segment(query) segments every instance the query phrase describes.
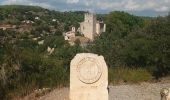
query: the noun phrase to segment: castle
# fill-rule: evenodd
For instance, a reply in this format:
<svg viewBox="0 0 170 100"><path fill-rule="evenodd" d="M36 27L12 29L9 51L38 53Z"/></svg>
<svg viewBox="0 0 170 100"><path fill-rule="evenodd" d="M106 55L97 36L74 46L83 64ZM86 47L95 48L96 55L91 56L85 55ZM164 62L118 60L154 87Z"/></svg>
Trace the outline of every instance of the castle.
<svg viewBox="0 0 170 100"><path fill-rule="evenodd" d="M86 37L93 41L95 36L102 34L101 33L106 31L106 24L100 21L97 21L96 19L96 15L92 13L86 13L84 18L84 22L81 22L80 25L80 33L84 35L84 37Z"/></svg>
<svg viewBox="0 0 170 100"><path fill-rule="evenodd" d="M81 21L80 26L77 31L81 33L84 37L90 39L88 40L93 41L95 37L95 36L99 36L101 33L106 31L106 24L102 21L97 21L96 16L95 14L91 13L85 13L84 20L84 22L82 22ZM74 39L76 37L75 34L76 32L75 27L72 27L72 31L71 31L64 33L65 40L69 40L67 41Z"/></svg>

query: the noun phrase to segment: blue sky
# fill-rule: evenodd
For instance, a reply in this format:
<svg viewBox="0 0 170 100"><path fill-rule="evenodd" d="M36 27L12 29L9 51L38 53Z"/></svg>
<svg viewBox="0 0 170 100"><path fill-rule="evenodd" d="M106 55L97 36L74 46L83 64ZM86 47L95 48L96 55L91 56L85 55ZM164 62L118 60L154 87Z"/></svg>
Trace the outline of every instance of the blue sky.
<svg viewBox="0 0 170 100"><path fill-rule="evenodd" d="M45 8L57 10L64 11L72 11L76 10L80 11L88 11L100 13L107 13L111 11L124 11L137 15L148 16L152 16L167 15L170 10L170 0L0 0L0 4L3 5L17 4L20 5L33 5L40 6Z"/></svg>

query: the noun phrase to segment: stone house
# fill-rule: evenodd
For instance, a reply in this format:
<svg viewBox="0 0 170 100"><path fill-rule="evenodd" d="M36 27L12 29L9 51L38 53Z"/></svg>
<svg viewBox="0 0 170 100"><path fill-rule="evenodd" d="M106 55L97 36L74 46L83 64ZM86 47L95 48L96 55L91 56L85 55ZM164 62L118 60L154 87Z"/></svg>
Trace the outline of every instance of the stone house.
<svg viewBox="0 0 170 100"><path fill-rule="evenodd" d="M72 27L72 30L68 32L64 33L63 33L65 40L72 40L70 39L75 38L76 28L74 27Z"/></svg>

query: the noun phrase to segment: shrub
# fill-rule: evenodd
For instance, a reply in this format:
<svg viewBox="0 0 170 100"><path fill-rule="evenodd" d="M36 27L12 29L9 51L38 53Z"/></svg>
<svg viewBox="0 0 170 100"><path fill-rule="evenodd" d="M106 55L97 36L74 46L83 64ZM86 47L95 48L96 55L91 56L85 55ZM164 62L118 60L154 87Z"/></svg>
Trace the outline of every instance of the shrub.
<svg viewBox="0 0 170 100"><path fill-rule="evenodd" d="M4 100L2 99L6 98L6 92L5 88L0 81L0 99Z"/></svg>
<svg viewBox="0 0 170 100"><path fill-rule="evenodd" d="M119 67L117 68L109 68L109 83L113 84L117 84L121 82L124 82L122 83L126 82L135 83L139 82L148 81L152 79L152 75L145 69L141 68L131 68Z"/></svg>

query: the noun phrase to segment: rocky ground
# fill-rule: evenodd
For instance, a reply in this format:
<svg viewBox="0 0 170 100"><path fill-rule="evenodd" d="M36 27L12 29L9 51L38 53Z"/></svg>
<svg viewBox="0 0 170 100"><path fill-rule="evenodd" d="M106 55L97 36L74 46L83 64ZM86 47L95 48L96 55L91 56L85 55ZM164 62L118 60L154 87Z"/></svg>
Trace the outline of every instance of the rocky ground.
<svg viewBox="0 0 170 100"><path fill-rule="evenodd" d="M109 86L109 100L160 100L160 91L161 89L166 87L170 87L170 82L166 82L162 83L160 82L158 83L145 83L129 85L121 85L113 86ZM63 88L61 89L56 89L45 95L41 97L37 98L32 98L34 97L33 95L29 96L28 96L21 100L69 100L69 88Z"/></svg>

